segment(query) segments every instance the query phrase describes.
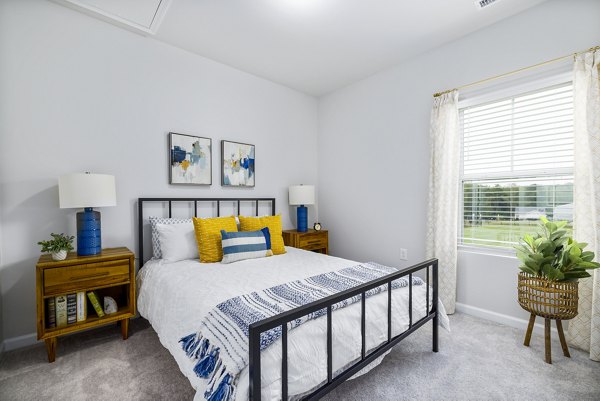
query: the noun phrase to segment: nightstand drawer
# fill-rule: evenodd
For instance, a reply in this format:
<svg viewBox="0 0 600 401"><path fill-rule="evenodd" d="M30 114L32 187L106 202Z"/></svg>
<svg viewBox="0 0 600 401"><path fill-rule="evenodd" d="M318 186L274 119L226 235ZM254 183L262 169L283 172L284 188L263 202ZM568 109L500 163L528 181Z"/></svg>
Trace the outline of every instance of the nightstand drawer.
<svg viewBox="0 0 600 401"><path fill-rule="evenodd" d="M299 239L299 247L305 249L316 249L328 246L327 245L327 237L321 234L308 234L302 235Z"/></svg>
<svg viewBox="0 0 600 401"><path fill-rule="evenodd" d="M326 230L318 231L310 229L305 232L299 232L296 230L283 230L283 237L285 245L311 251L319 252L324 254L328 254L328 231Z"/></svg>
<svg viewBox="0 0 600 401"><path fill-rule="evenodd" d="M111 285L121 283L127 283L129 280L129 259L119 260L53 268L44 270L44 295L57 295L72 292L81 289Z"/></svg>

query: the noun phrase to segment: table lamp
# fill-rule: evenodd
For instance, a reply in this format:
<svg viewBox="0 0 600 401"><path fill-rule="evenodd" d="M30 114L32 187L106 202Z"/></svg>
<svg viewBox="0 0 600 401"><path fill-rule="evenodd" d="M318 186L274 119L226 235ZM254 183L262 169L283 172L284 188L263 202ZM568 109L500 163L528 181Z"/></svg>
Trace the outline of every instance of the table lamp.
<svg viewBox="0 0 600 401"><path fill-rule="evenodd" d="M84 210L77 213L77 255L95 255L101 253L101 217L100 212L92 210L96 207L116 206L116 200L115 177L111 175L101 174L79 173L74 173L61 176L59 179L59 202L60 208L83 208Z"/></svg>
<svg viewBox="0 0 600 401"><path fill-rule="evenodd" d="M289 205L298 205L297 212L297 232L304 232L308 231L308 225L307 221L308 217L307 208L305 205L310 205L314 204L315 198L315 193L314 186L310 185L297 185L289 187Z"/></svg>

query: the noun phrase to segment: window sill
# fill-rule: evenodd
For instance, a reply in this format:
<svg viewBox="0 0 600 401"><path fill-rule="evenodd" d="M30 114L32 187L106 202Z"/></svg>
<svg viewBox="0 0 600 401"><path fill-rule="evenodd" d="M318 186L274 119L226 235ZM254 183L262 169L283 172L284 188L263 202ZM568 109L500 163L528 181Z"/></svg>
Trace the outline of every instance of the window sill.
<svg viewBox="0 0 600 401"><path fill-rule="evenodd" d="M463 252L475 254L486 255L497 257L503 257L507 258L516 259L516 251L511 248L506 248L492 247L477 245L462 245L458 244L458 252Z"/></svg>

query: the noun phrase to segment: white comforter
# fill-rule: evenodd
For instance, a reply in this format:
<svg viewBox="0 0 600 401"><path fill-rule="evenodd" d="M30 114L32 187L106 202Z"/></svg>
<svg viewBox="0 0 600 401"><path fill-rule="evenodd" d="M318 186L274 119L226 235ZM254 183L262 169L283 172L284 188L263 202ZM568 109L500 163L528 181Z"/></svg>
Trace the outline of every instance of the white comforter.
<svg viewBox="0 0 600 401"><path fill-rule="evenodd" d="M248 260L230 264L201 264L196 260L187 260L169 264L159 260L152 260L146 263L138 275L138 311L151 323L161 342L170 352L197 392L195 400L204 400L203 396L206 380L196 376L193 371L195 362L187 357L178 343L179 339L198 330L203 316L219 303L233 297L305 277L338 270L358 263L352 261L287 247L288 254L265 258ZM317 319L308 322L289 332L288 341L288 389L290 396L304 394L317 386L326 379L326 319ZM332 319L333 349L333 371L343 367L360 357L361 347L360 320L360 302L334 312ZM371 349L387 340L387 291L366 299L366 326L367 348ZM262 352L261 367L262 398L266 400L281 399L281 339ZM401 288L393 291L392 299L393 321L392 326L393 336L408 329L408 288ZM425 315L426 285L413 286L413 323ZM244 368L238 380L236 400L248 400L248 369ZM443 326L447 327L447 317L440 302L440 319ZM360 374L364 373L381 362L382 356Z"/></svg>

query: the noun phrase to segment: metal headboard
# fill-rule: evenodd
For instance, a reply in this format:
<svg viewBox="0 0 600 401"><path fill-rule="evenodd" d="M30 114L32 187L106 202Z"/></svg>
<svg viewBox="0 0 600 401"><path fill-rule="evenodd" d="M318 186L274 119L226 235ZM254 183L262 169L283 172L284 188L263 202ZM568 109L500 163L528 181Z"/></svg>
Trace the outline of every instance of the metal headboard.
<svg viewBox="0 0 600 401"><path fill-rule="evenodd" d="M168 217L172 218L172 207L173 203L189 203L193 202L194 206L194 217L197 217L198 207L198 203L216 203L217 216L220 217L221 208L220 206L221 202L230 202L237 203L237 214L240 215L240 207L242 202L255 202L255 215L259 216L259 202L271 202L271 215L275 215L276 206L276 202L275 198L138 198L138 255L140 267L145 263L144 256L144 218L143 213L144 207L144 203L155 203L159 202L168 203Z"/></svg>

